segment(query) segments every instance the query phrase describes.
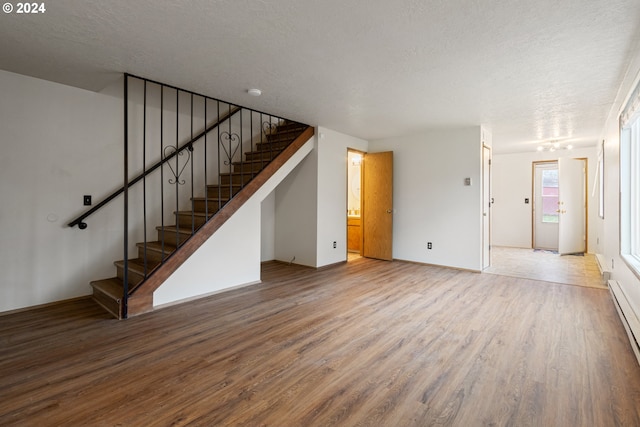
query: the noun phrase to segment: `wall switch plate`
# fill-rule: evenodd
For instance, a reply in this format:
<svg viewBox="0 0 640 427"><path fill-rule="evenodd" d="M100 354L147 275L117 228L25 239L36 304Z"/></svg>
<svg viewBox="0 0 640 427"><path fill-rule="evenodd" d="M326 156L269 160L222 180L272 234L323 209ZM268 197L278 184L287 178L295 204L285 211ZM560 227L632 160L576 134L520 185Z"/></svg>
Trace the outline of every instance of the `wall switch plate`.
<svg viewBox="0 0 640 427"><path fill-rule="evenodd" d="M529 198L525 198L524 201L525 204L529 204Z"/></svg>
<svg viewBox="0 0 640 427"><path fill-rule="evenodd" d="M84 206L91 206L92 202L92 196L90 195L84 195L83 198L83 202Z"/></svg>
<svg viewBox="0 0 640 427"><path fill-rule="evenodd" d="M431 250L432 248L432 242L428 242L427 245L427 249Z"/></svg>
<svg viewBox="0 0 640 427"><path fill-rule="evenodd" d="M467 178L465 178L464 183L465 186L471 186L472 182L471 178L469 177Z"/></svg>
<svg viewBox="0 0 640 427"><path fill-rule="evenodd" d="M333 247L334 249L337 248L337 242L335 241L333 241Z"/></svg>

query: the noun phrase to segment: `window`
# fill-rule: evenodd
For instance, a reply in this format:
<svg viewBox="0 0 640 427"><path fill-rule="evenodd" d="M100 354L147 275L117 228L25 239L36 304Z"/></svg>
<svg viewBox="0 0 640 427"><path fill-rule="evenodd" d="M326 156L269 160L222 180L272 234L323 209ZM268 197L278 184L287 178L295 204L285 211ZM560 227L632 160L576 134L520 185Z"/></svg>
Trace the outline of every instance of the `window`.
<svg viewBox="0 0 640 427"><path fill-rule="evenodd" d="M640 276L640 84L632 94L620 118L620 159L621 225L621 255L630 267Z"/></svg>
<svg viewBox="0 0 640 427"><path fill-rule="evenodd" d="M542 215L542 223L559 223L558 203L559 199L558 178L558 169L546 169L542 171L542 183L541 187L542 207L543 210Z"/></svg>

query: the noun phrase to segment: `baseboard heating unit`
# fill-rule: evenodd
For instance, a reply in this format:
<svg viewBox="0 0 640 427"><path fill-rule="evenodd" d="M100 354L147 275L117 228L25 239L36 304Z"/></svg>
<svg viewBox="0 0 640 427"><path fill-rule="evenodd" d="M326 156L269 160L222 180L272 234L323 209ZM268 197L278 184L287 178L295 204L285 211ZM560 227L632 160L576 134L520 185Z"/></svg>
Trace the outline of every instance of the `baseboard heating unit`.
<svg viewBox="0 0 640 427"><path fill-rule="evenodd" d="M640 347L638 343L638 338L640 338L640 319L637 312L630 303L618 281L612 280L608 280L608 286L610 291L617 311L621 319L630 341L633 350L639 363L640 363Z"/></svg>
<svg viewBox="0 0 640 427"><path fill-rule="evenodd" d="M605 256L597 253L595 256L597 264L598 267L602 278L605 284L610 278L610 272L607 266Z"/></svg>

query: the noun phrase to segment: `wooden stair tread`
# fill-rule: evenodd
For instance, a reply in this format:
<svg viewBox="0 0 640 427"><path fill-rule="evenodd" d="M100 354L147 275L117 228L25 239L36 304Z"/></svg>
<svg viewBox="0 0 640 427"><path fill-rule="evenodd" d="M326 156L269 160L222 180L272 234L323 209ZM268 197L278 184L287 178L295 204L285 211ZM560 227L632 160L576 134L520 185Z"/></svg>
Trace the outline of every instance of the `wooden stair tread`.
<svg viewBox="0 0 640 427"><path fill-rule="evenodd" d="M249 164L263 164L266 166L269 162L271 160L259 159L251 159L253 160L248 160L232 162L233 167L234 166L239 166ZM280 150L274 150L274 152L277 151L282 151ZM249 153L256 153L254 152L246 152ZM255 151L258 152L260 151Z"/></svg>
<svg viewBox="0 0 640 427"><path fill-rule="evenodd" d="M175 211L174 213L177 215L192 215L195 217L211 217L216 213L211 211L208 214L202 211L194 211L186 210L184 211Z"/></svg>
<svg viewBox="0 0 640 427"><path fill-rule="evenodd" d="M127 265L129 270L133 271L140 274L145 274L145 264L143 258L135 258L133 259L129 259ZM146 270L147 274L153 270L158 264L158 263L147 261ZM113 263L117 266L124 268L124 260L120 260Z"/></svg>
<svg viewBox="0 0 640 427"><path fill-rule="evenodd" d="M217 204L218 201L227 201L231 198L227 197L223 197L221 198L215 197L194 197L190 200L195 201L204 201L206 200L210 202L214 202Z"/></svg>
<svg viewBox="0 0 640 427"><path fill-rule="evenodd" d="M191 229L186 227L180 227L178 228L174 225L165 225L164 228L165 233L170 232L175 234L176 232L180 234L191 235ZM164 227L160 226L157 226L156 229L158 231L162 231Z"/></svg>
<svg viewBox="0 0 640 427"><path fill-rule="evenodd" d="M171 253L171 252L175 251L176 247L165 242L163 246L162 241L151 241L146 243L147 250L151 250L159 252ZM145 248L145 242L140 242L135 245L140 248Z"/></svg>
<svg viewBox="0 0 640 427"><path fill-rule="evenodd" d="M235 189L240 189L244 186L243 185L235 183L231 184L213 184L207 185L207 188L210 189L217 188L221 188L221 189L233 187Z"/></svg>
<svg viewBox="0 0 640 427"><path fill-rule="evenodd" d="M123 283L120 279L116 277L111 277L113 278L104 279L90 282L91 286L114 299L117 303L120 301L123 295Z"/></svg>

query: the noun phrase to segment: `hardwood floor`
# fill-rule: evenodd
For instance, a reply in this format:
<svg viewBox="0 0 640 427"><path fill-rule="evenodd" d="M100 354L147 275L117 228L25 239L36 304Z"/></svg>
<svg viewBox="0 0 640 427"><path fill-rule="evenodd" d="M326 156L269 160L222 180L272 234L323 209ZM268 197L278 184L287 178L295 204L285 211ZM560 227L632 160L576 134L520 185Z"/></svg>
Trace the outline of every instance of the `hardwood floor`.
<svg viewBox="0 0 640 427"><path fill-rule="evenodd" d="M405 263L360 259L319 271L275 262L263 265L263 283L150 313L124 321L112 320L88 299L0 317L0 426L165 426L176 425L335 426L587 426L640 425L640 369L607 291L603 290Z"/></svg>

